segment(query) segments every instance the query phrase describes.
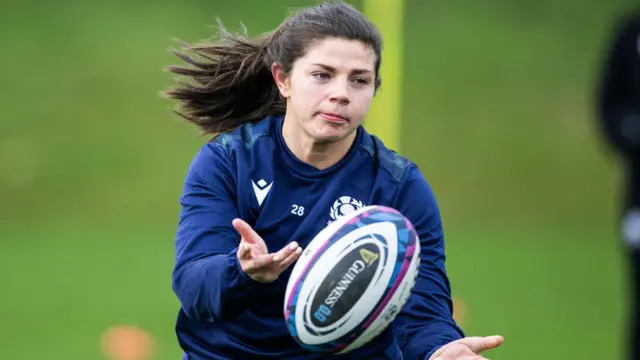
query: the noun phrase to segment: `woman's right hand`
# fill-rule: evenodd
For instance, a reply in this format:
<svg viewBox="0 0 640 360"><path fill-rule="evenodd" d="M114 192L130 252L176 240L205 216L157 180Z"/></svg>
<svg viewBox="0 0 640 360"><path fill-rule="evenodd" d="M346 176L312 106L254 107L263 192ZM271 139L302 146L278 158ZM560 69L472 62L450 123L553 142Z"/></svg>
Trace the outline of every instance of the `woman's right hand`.
<svg viewBox="0 0 640 360"><path fill-rule="evenodd" d="M234 219L232 223L236 230L240 233L241 239L237 254L242 270L255 281L263 283L271 283L298 258L302 251L297 242L292 242L277 252L275 253L269 253L266 245L263 239L244 221L240 219Z"/></svg>

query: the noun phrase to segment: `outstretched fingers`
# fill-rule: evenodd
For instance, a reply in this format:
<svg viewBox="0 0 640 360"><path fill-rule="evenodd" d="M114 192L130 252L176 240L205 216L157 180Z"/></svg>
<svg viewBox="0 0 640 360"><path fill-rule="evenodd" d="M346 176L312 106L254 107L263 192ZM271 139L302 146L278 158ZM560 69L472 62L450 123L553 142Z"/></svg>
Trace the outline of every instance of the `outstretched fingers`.
<svg viewBox="0 0 640 360"><path fill-rule="evenodd" d="M302 252L302 248L300 246L296 246L293 250L290 246L288 253L276 267L276 271L278 275L287 269L293 263L297 260ZM294 244L296 243L292 243L292 245Z"/></svg>
<svg viewBox="0 0 640 360"><path fill-rule="evenodd" d="M488 350L495 348L499 346L503 343L504 339L502 336L496 335L495 336L477 337L467 337L457 341L463 344L470 348L474 353L479 353L483 351Z"/></svg>
<svg viewBox="0 0 640 360"><path fill-rule="evenodd" d="M294 262L302 252L302 249L297 242L292 242L277 252L270 254L264 254L256 255L251 253L251 245L245 243L241 243L238 252L239 259L244 263L243 268L246 273L253 274L262 273L260 277L267 279L275 279Z"/></svg>
<svg viewBox="0 0 640 360"><path fill-rule="evenodd" d="M264 241L255 231L251 226L242 219L237 218L232 221L232 224L241 236L241 243L244 242L255 245L262 249L264 253L267 253L267 247Z"/></svg>
<svg viewBox="0 0 640 360"><path fill-rule="evenodd" d="M294 241L284 247L276 253L274 255L274 260L275 262L279 262L285 259L290 255L301 249L298 243Z"/></svg>

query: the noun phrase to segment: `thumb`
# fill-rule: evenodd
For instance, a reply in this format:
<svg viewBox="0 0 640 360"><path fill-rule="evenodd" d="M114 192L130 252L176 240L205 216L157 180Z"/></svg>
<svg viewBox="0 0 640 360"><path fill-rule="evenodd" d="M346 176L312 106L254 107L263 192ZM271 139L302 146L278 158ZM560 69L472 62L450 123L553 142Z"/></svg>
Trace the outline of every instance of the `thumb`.
<svg viewBox="0 0 640 360"><path fill-rule="evenodd" d="M473 352L477 354L483 351L495 348L502 344L504 340L502 336L496 335L495 336L477 337L467 337L456 341L465 345L470 348Z"/></svg>
<svg viewBox="0 0 640 360"><path fill-rule="evenodd" d="M232 221L232 224L242 237L242 241L244 241L248 243L257 245L263 249L266 254L267 250L266 244L263 239L253 230L251 226L242 219L237 218Z"/></svg>

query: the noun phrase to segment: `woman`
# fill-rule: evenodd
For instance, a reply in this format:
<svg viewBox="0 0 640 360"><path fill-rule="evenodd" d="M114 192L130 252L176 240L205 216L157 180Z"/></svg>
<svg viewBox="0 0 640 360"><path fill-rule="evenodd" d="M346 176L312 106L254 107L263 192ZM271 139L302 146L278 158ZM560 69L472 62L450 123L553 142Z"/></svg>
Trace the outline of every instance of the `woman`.
<svg viewBox="0 0 640 360"><path fill-rule="evenodd" d="M419 276L410 299L392 326L367 345L335 359L481 359L477 352L500 345L502 337L465 338L451 316L450 286L445 270L444 242L439 212L432 192L414 163L397 155L360 125L380 84L381 38L375 27L361 13L340 1L305 9L282 23L271 35L261 39L246 39L223 32L222 43L189 48L199 57L177 53L190 67L170 67L170 71L193 79L166 92L169 97L181 101L180 114L213 138L195 157L188 170L181 199L182 206L177 234L173 288L182 304L175 329L186 359L323 359L323 355L305 350L292 339L285 325L282 304L291 264L296 260L304 247L324 226L346 212L372 203L396 208L412 221L421 237L422 257Z"/></svg>

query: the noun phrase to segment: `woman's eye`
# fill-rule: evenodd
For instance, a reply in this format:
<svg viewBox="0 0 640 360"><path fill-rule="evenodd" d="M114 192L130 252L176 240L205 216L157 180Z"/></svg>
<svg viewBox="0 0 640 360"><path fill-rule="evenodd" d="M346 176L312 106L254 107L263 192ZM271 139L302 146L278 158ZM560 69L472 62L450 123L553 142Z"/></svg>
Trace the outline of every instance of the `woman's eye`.
<svg viewBox="0 0 640 360"><path fill-rule="evenodd" d="M365 78L358 78L354 79L354 82L359 85L367 85L369 82L369 80Z"/></svg>
<svg viewBox="0 0 640 360"><path fill-rule="evenodd" d="M325 80L330 78L329 74L325 72L318 72L313 74L314 77L320 80Z"/></svg>

